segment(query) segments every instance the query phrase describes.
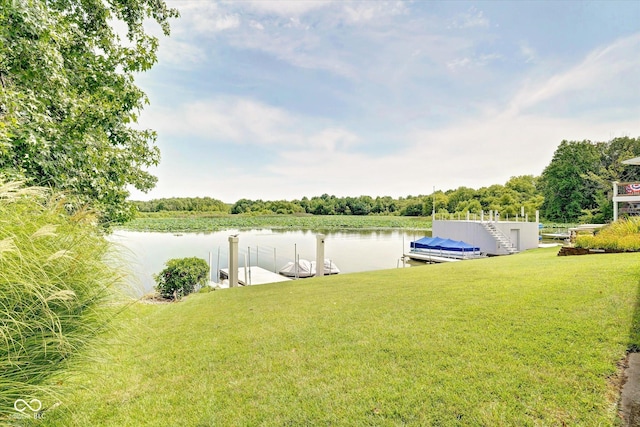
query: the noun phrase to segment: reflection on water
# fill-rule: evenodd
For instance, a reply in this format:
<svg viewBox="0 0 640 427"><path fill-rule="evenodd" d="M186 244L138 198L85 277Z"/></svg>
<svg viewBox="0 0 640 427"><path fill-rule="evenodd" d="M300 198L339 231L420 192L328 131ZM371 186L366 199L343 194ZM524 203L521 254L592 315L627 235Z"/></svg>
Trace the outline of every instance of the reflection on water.
<svg viewBox="0 0 640 427"><path fill-rule="evenodd" d="M173 258L198 257L211 262L214 270L227 267L228 259L228 236L238 233L240 262L241 267L246 262L275 272L297 256L302 259L315 260L316 242L316 231L259 229L257 230L228 230L212 233L189 233L179 234L150 232L115 231L109 239L118 244L123 255L129 260L133 270L132 284L137 289L143 288L143 292L150 292L155 285L153 276L162 270L166 261ZM325 232L325 258L329 258L338 266L342 273L349 273L402 267L401 258L410 241L423 237L425 235L397 230L377 230L373 231L355 231Z"/></svg>

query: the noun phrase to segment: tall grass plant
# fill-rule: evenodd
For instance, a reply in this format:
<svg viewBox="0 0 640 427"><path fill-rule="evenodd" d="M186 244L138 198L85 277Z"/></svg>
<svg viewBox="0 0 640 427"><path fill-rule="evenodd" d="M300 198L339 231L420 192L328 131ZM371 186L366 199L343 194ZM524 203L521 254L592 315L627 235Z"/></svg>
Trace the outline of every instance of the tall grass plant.
<svg viewBox="0 0 640 427"><path fill-rule="evenodd" d="M601 249L619 251L640 251L640 217L631 217L616 221L604 228L594 235L583 235L576 238L575 246L579 248L594 249Z"/></svg>
<svg viewBox="0 0 640 427"><path fill-rule="evenodd" d="M0 424L16 415L15 403L19 398L28 402L34 400L53 402L56 391L51 385L44 387L44 383L67 366L70 358L89 343L105 326L110 315L105 306L123 275L114 262L110 245L101 234L93 215L88 210L70 215L66 214L64 198L51 195L43 189L21 187L19 183L0 183L0 373Z"/></svg>

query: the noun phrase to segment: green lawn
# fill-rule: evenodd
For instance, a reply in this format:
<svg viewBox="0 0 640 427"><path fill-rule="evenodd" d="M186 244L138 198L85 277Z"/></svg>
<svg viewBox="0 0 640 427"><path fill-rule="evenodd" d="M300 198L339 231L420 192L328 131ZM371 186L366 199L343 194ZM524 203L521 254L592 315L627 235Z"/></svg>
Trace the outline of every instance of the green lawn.
<svg viewBox="0 0 640 427"><path fill-rule="evenodd" d="M71 392L62 398L62 405L34 423L55 426L244 426L265 425L442 426L615 425L617 417L615 386L616 365L629 347L639 344L635 312L640 274L640 257L636 254L612 254L557 258L557 248L532 250L518 255L438 265L353 274L196 294L177 304L155 305L135 304L104 339L101 359L62 384Z"/></svg>

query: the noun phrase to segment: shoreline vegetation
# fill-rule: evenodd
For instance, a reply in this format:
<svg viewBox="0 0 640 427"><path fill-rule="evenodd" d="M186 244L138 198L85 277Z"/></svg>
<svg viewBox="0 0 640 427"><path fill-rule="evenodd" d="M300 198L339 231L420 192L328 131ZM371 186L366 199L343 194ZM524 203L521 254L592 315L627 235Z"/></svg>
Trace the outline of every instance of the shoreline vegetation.
<svg viewBox="0 0 640 427"><path fill-rule="evenodd" d="M104 344L104 364L84 366L64 383L68 391L57 410L45 413L46 425L188 425L613 425L617 422L621 364L627 352L640 344L637 303L639 267L634 254L614 254L598 257L558 257L556 248L531 249L518 255L416 268L357 273L190 295L178 304L133 304L100 339ZM184 402L199 402L185 410Z"/></svg>
<svg viewBox="0 0 640 427"><path fill-rule="evenodd" d="M431 230L432 221L430 217L416 217L382 216L375 215L367 216L329 215L231 215L192 214L186 215L176 213L172 215L162 214L158 215L148 214L142 215L127 223L116 227L118 229L133 231L168 232L213 232L228 229L259 229L264 228L275 229L290 229L328 231L350 230L355 229L365 230L388 229L423 230Z"/></svg>
<svg viewBox="0 0 640 427"><path fill-rule="evenodd" d="M115 225L114 229L139 232L156 232L179 233L187 232L198 233L209 233L226 230L270 229L275 230L309 230L321 232L328 232L345 230L395 230L418 231L432 231L432 221L431 216L416 216L370 215L364 216L342 215L282 214L262 214L258 215L207 213L209 212L174 212L141 213L134 219L124 224ZM559 231L566 231L576 224L556 223L545 223L541 231L552 233ZM439 214L437 218L444 216Z"/></svg>

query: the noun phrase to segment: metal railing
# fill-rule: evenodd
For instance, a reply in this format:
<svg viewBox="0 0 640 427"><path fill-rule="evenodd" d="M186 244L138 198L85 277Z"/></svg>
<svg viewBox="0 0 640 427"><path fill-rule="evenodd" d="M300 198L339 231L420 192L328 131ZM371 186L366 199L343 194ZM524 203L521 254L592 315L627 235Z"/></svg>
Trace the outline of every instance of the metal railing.
<svg viewBox="0 0 640 427"><path fill-rule="evenodd" d="M530 217L526 213L524 217L520 215L510 216L507 214L503 216L498 214L497 217L486 212L482 214L474 213L465 213L458 212L454 213L436 213L431 217L435 220L458 221L490 222L503 221L526 222L530 222Z"/></svg>

